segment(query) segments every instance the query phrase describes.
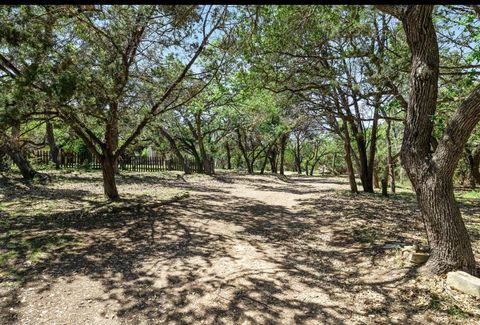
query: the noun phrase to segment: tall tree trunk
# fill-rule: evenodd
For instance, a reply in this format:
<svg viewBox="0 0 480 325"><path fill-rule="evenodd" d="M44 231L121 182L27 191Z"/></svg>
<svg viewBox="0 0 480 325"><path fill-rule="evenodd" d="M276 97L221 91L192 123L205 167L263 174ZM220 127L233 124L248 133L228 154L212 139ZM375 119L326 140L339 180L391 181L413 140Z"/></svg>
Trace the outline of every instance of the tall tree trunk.
<svg viewBox="0 0 480 325"><path fill-rule="evenodd" d="M388 176L390 176L390 188L392 193L395 193L396 189L395 182L395 168L392 153L391 132L391 122L388 118L386 121L387 126L386 131L387 156L387 162L386 175L385 177L388 182Z"/></svg>
<svg viewBox="0 0 480 325"><path fill-rule="evenodd" d="M335 175L336 173L336 158L337 152L334 152L332 158L332 168L331 166L332 172L333 170Z"/></svg>
<svg viewBox="0 0 480 325"><path fill-rule="evenodd" d="M102 158L102 171L104 187L104 193L109 200L114 201L118 200L119 196L116 184L115 173L115 168L116 162L114 157L110 155L104 155Z"/></svg>
<svg viewBox="0 0 480 325"><path fill-rule="evenodd" d="M229 143L227 140L225 143L225 145L227 156L227 169L230 170L232 169L231 160L231 155Z"/></svg>
<svg viewBox="0 0 480 325"><path fill-rule="evenodd" d="M380 181L378 173L378 169L375 165L373 171L374 187L376 188L380 188Z"/></svg>
<svg viewBox="0 0 480 325"><path fill-rule="evenodd" d="M347 166L347 170L349 178L349 182L350 188L352 193L358 193L358 190L355 178L355 175L352 161L351 157L351 153L350 136L347 123L343 122L344 143L344 147L345 159Z"/></svg>
<svg viewBox="0 0 480 325"><path fill-rule="evenodd" d="M205 172L208 176L213 174L213 167L211 164L211 160L209 156L206 151L206 149L204 143L204 138L203 133L201 127L201 111L199 111L199 112L195 114L195 123L197 142L199 148L200 156L202 160L204 174Z"/></svg>
<svg viewBox="0 0 480 325"><path fill-rule="evenodd" d="M463 152L469 136L480 119L480 88L478 87L464 100L450 117L442 137L433 154L431 149L433 126L431 116L435 114L437 102L439 69L439 53L437 39L432 17L433 5L410 5L408 6L378 6L382 10L394 15L402 22L409 47L412 52L409 97L401 154L402 163L415 189L419 206L423 217L431 250L431 255L425 266L431 272L438 274L460 269L475 275L476 267L469 236L454 197L453 186L453 177L455 168Z"/></svg>
<svg viewBox="0 0 480 325"><path fill-rule="evenodd" d="M296 144L294 150L294 157L296 168L297 174L300 175L302 174L302 165L301 167L302 160L301 156L300 139L298 133L295 137Z"/></svg>
<svg viewBox="0 0 480 325"><path fill-rule="evenodd" d="M277 158L278 152L277 145L278 144L274 143L271 148L269 152L269 156L268 156L270 164L271 170L271 172L276 174L277 172Z"/></svg>
<svg viewBox="0 0 480 325"><path fill-rule="evenodd" d="M313 162L310 168L310 175L313 176L315 169L315 168L319 161L321 157L317 157Z"/></svg>
<svg viewBox="0 0 480 325"><path fill-rule="evenodd" d="M370 172L369 168L366 143L362 132L359 131L353 118L349 120L352 128L352 132L357 146L359 162L359 172L362 185L364 192L368 192L372 193L374 192L373 185L373 176Z"/></svg>
<svg viewBox="0 0 480 325"><path fill-rule="evenodd" d="M284 166L285 158L285 153L286 145L288 137L288 134L285 133L284 135L283 133L280 139L280 174L283 175L284 175L285 170Z"/></svg>
<svg viewBox="0 0 480 325"><path fill-rule="evenodd" d="M348 100L345 94L340 96L346 113L348 117L347 121L348 121L351 127L352 133L356 143L358 152L358 170L364 192L374 193L373 182L373 169L371 169L368 160L367 150L367 146L364 134L363 126L361 121L359 121L360 117L360 113L358 101L357 97L353 95L353 101L356 112L356 118L351 112L348 104Z"/></svg>
<svg viewBox="0 0 480 325"><path fill-rule="evenodd" d="M476 187L476 180L474 176L474 167L473 156L471 150L466 149L466 161L468 165L469 169L469 175L470 187L473 189L477 188Z"/></svg>
<svg viewBox="0 0 480 325"><path fill-rule="evenodd" d="M376 170L377 166L375 164L376 145L377 137L378 124L380 105L380 95L376 95L374 102L374 106L375 106L372 126L371 131L370 142L368 162L368 173L367 177L371 177L368 175L372 175L376 174L377 178L376 181L374 178L374 186L378 188L380 187L379 183L378 170Z"/></svg>
<svg viewBox="0 0 480 325"><path fill-rule="evenodd" d="M474 178L476 183L479 184L480 184L480 169L479 171L480 163L480 145L478 145L473 151L472 172L473 178Z"/></svg>
<svg viewBox="0 0 480 325"><path fill-rule="evenodd" d="M268 154L266 154L264 158L264 161L262 163L260 173L261 174L263 175L265 171L266 166L268 161Z"/></svg>
<svg viewBox="0 0 480 325"><path fill-rule="evenodd" d="M106 123L105 134L105 145L102 149L103 153L101 157L102 167L102 172L104 184L104 192L108 199L114 201L119 199L119 196L116 185L115 176L118 172L117 158L115 155L118 145L118 113L117 109L118 107L117 103L111 103L110 106L108 122Z"/></svg>
<svg viewBox="0 0 480 325"><path fill-rule="evenodd" d="M242 137L241 132L237 127L236 133L237 131L237 139L239 147L240 150L243 156L247 166L247 170L249 174L253 174L253 162L250 162L250 160L247 153L242 141Z"/></svg>
<svg viewBox="0 0 480 325"><path fill-rule="evenodd" d="M45 137L50 149L50 156L52 161L55 165L55 168L58 169L60 168L59 159L59 147L56 145L54 135L52 122L48 121L47 123L46 121L46 133Z"/></svg>

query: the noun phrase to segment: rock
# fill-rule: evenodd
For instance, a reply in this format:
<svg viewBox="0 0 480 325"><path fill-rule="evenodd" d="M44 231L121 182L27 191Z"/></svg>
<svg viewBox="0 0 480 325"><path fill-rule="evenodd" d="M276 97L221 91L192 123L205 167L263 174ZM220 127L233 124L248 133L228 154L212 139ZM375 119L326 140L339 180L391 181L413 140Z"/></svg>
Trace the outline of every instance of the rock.
<svg viewBox="0 0 480 325"><path fill-rule="evenodd" d="M402 248L402 244L400 243L385 243L383 246L384 249L398 249Z"/></svg>
<svg viewBox="0 0 480 325"><path fill-rule="evenodd" d="M426 262L428 260L429 256L429 254L427 253L416 252L412 252L410 255L409 260L410 262L418 264L422 264Z"/></svg>
<svg viewBox="0 0 480 325"><path fill-rule="evenodd" d="M404 252L417 252L418 250L418 245L414 244L415 245L407 246L403 247L402 250Z"/></svg>
<svg viewBox="0 0 480 325"><path fill-rule="evenodd" d="M446 284L451 287L462 292L475 296L480 298L480 278L471 275L465 272L461 271L456 271L454 272L449 272L447 275L447 279Z"/></svg>

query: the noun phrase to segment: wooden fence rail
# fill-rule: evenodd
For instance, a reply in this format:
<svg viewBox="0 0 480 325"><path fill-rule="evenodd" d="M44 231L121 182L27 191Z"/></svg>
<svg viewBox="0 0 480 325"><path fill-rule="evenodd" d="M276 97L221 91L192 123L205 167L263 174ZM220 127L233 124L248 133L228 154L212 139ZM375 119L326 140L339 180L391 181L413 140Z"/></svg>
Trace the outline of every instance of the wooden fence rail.
<svg viewBox="0 0 480 325"><path fill-rule="evenodd" d="M182 163L177 159L167 158L163 156L136 156L122 155L118 161L118 169L126 171L151 172L160 171L183 170ZM59 155L59 168L78 168L101 169L101 163L97 158L88 153L82 154L60 150ZM50 151L46 150L37 150L33 152L33 161L39 164L49 164L51 161ZM198 172L198 167L193 159L188 159L186 162L192 172Z"/></svg>

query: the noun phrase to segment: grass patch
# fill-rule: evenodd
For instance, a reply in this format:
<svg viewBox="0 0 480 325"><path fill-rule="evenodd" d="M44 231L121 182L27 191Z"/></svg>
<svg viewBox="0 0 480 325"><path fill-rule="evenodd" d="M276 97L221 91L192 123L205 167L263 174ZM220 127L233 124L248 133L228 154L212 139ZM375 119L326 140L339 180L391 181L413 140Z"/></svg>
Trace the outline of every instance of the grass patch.
<svg viewBox="0 0 480 325"><path fill-rule="evenodd" d="M78 241L73 235L41 235L24 239L18 238L19 236L8 232L8 235L2 237L0 252L0 282L7 280L13 282L21 280L20 271L26 266L31 266L46 260L51 257L54 251L70 246L76 245Z"/></svg>
<svg viewBox="0 0 480 325"><path fill-rule="evenodd" d="M453 316L457 318L458 319L469 319L468 314L465 313L462 309L455 305L449 305L447 312L448 314Z"/></svg>

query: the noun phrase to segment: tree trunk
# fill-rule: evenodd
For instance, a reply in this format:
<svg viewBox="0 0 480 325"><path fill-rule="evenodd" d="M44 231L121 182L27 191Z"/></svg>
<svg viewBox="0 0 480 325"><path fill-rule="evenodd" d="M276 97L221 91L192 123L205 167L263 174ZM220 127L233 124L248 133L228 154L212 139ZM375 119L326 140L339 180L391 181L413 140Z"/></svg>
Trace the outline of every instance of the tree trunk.
<svg viewBox="0 0 480 325"><path fill-rule="evenodd" d="M378 168L375 166L373 170L374 187L376 188L380 188L380 181L378 173Z"/></svg>
<svg viewBox="0 0 480 325"><path fill-rule="evenodd" d="M33 168L28 160L25 156L20 147L19 141L20 133L20 123L15 123L12 127L11 139L6 136L5 140L7 153L18 168L22 176L26 180L32 180L37 173Z"/></svg>
<svg viewBox="0 0 480 325"><path fill-rule="evenodd" d="M336 158L337 152L334 152L332 158L332 168L331 166L332 171L336 171ZM334 173L335 175L335 172Z"/></svg>
<svg viewBox="0 0 480 325"><path fill-rule="evenodd" d="M350 188L352 193L358 193L358 190L355 178L355 175L352 161L351 156L351 152L350 137L348 129L347 123L344 122L343 128L344 138L344 147L345 159L347 166L347 170L349 178L349 182Z"/></svg>
<svg viewBox="0 0 480 325"><path fill-rule="evenodd" d="M102 171L104 187L104 193L107 198L112 201L115 201L119 199L119 195L117 189L115 177L115 166L116 162L114 158L110 155L104 155L102 158Z"/></svg>
<svg viewBox="0 0 480 325"><path fill-rule="evenodd" d="M225 144L227 156L227 169L230 170L232 169L231 160L231 156L230 147L228 141L226 141Z"/></svg>
<svg viewBox="0 0 480 325"><path fill-rule="evenodd" d="M207 175L212 175L213 168L212 167L210 158L206 151L206 149L204 143L204 138L201 126L201 111L200 111L195 114L195 132L197 143L199 148L200 156L202 160L203 170Z"/></svg>
<svg viewBox="0 0 480 325"><path fill-rule="evenodd" d="M241 137L241 133L239 129L237 127L236 133L237 131L237 139L239 147L240 150L244 158L245 162L247 166L247 170L249 174L253 174L253 162L250 162L250 160L247 153L242 141Z"/></svg>
<svg viewBox="0 0 480 325"><path fill-rule="evenodd" d="M302 160L301 155L300 149L301 151L300 144L300 139L298 133L295 137L296 144L294 150L294 157L296 169L298 175L301 175L302 171L302 167L301 164Z"/></svg>
<svg viewBox="0 0 480 325"><path fill-rule="evenodd" d="M465 159L468 165L469 169L469 175L470 187L473 189L477 188L476 187L476 180L474 176L474 165L472 152L470 150L466 149L466 155Z"/></svg>
<svg viewBox="0 0 480 325"><path fill-rule="evenodd" d="M364 134L362 123L357 121L360 116L358 101L356 97L357 96L353 96L354 102L354 106L357 112L357 118L355 118L351 112L345 95L341 96L344 107L346 112L348 116L348 121L351 127L352 133L356 143L358 151L358 170L364 192L374 193L373 182L373 171L370 167L368 160L367 150L367 146Z"/></svg>
<svg viewBox="0 0 480 325"><path fill-rule="evenodd" d="M37 173L30 164L19 147L15 144L7 143L6 145L7 153L18 168L22 176L26 180L32 180Z"/></svg>
<svg viewBox="0 0 480 325"><path fill-rule="evenodd" d="M391 193L395 193L396 188L395 183L395 168L393 159L392 154L391 133L391 121L387 119L386 121L387 127L386 132L387 154L387 159L386 178L388 181L388 176L390 176L390 183Z"/></svg>
<svg viewBox="0 0 480 325"><path fill-rule="evenodd" d="M178 160L180 161L185 174L191 174L191 170L186 159L184 157L178 148L173 137L164 129L161 127L158 128L161 134L166 138L170 145L170 147L173 151Z"/></svg>
<svg viewBox="0 0 480 325"><path fill-rule="evenodd" d="M378 124L380 105L380 98L378 94L374 99L375 106L370 138L369 156L368 159L368 173L367 177L370 177L370 175L376 175L376 181L374 178L374 184L375 188L380 188L379 181L377 166L375 164L376 145L377 137Z"/></svg>
<svg viewBox="0 0 480 325"><path fill-rule="evenodd" d="M444 273L456 269L463 269L473 273L475 269L475 262L468 234L461 216L458 206L455 201L452 178L449 179L432 175L422 184L417 184L416 189L418 201L422 215L424 219L428 238L431 249L431 255L426 265L429 270L436 274Z"/></svg>
<svg viewBox="0 0 480 325"><path fill-rule="evenodd" d="M53 128L53 124L49 121L47 122L46 123L46 133L45 137L50 149L50 156L53 163L55 164L55 168L58 169L60 168L59 159L59 147L56 145L54 135Z"/></svg>
<svg viewBox="0 0 480 325"><path fill-rule="evenodd" d="M382 196L383 196L387 197L388 195L388 179L385 177L384 176L381 180L381 184Z"/></svg>
<svg viewBox="0 0 480 325"><path fill-rule="evenodd" d="M269 159L271 170L271 172L276 174L277 172L277 157L278 153L277 144L275 143L271 148L269 152Z"/></svg>
<svg viewBox="0 0 480 325"><path fill-rule="evenodd" d="M280 139L280 175L284 175L285 170L284 168L285 154L286 144L288 137L288 135L283 133Z"/></svg>
<svg viewBox="0 0 480 325"><path fill-rule="evenodd" d="M356 126L351 128L357 145L359 161L359 172L362 185L364 192L368 192L372 193L374 192L373 185L373 175L369 173L369 167L367 153L367 149L365 140L362 134L357 130L356 131ZM353 125L356 123L352 122L349 124Z"/></svg>
<svg viewBox="0 0 480 325"><path fill-rule="evenodd" d="M475 180L476 184L480 184L480 169L479 171L480 163L480 145L478 145L473 151L472 156L473 160L472 161L472 167L471 171L472 175Z"/></svg>
<svg viewBox="0 0 480 325"><path fill-rule="evenodd" d="M262 174L263 175L265 171L266 166L268 161L268 154L266 154L264 158L264 160L261 167L260 174Z"/></svg>
<svg viewBox="0 0 480 325"><path fill-rule="evenodd" d="M401 19L411 53L411 71L409 83L409 97L401 153L402 162L415 190L425 226L432 254L424 267L432 273L439 274L458 269L474 274L476 273L476 267L468 233L462 220L459 208L456 203L453 190L453 179L454 171L472 131L480 118L480 88L476 88L458 107L450 117L441 139L432 155L431 140L434 125L431 117L435 114L437 103L439 68L439 55L437 39L432 17L433 5L416 5L412 6L378 6L383 10Z"/></svg>
<svg viewBox="0 0 480 325"><path fill-rule="evenodd" d="M313 162L310 168L310 175L313 176L315 169L316 165L317 165L321 158L320 156L317 156L315 160Z"/></svg>

